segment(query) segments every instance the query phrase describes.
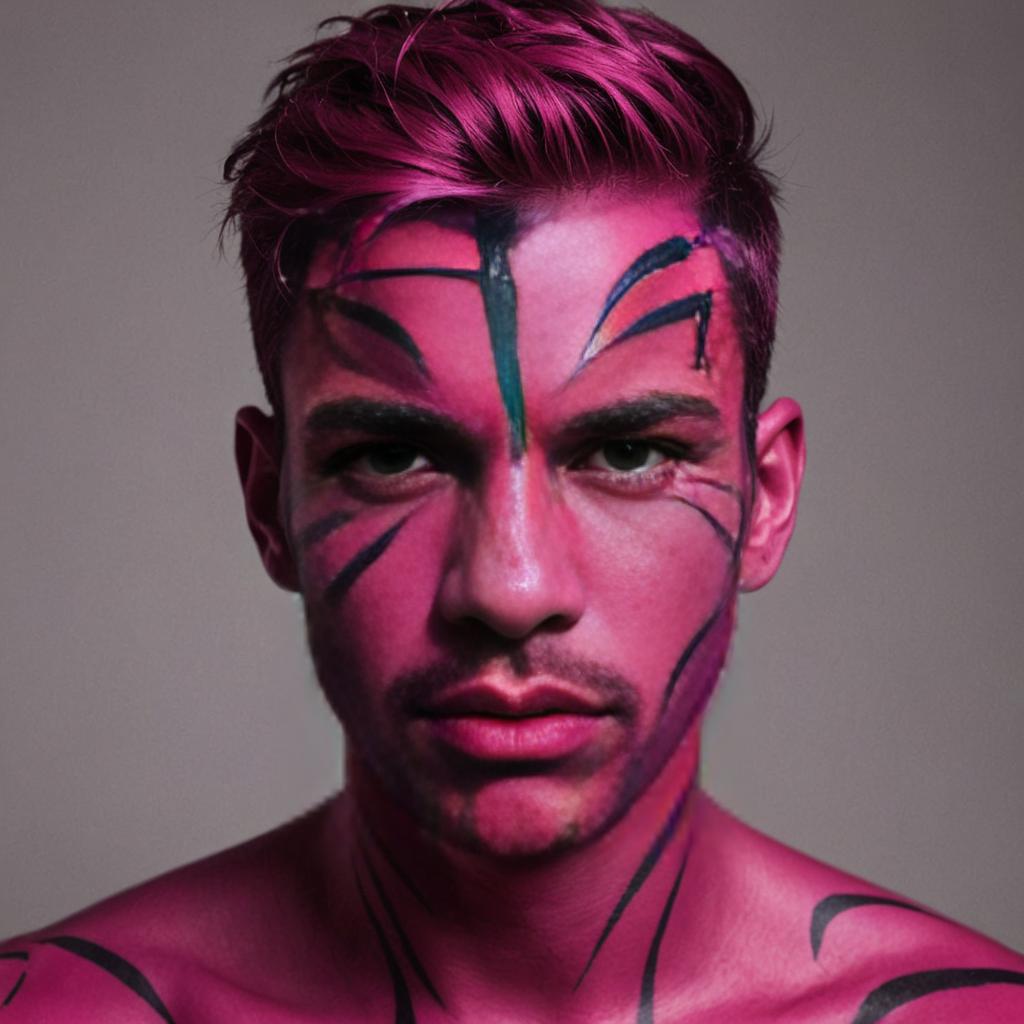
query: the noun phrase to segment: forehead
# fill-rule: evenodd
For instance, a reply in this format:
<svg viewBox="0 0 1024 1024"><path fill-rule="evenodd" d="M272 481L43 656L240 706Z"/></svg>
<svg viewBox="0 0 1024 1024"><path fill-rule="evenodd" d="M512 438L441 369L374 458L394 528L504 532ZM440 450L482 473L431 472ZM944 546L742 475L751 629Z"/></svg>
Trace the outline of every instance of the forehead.
<svg viewBox="0 0 1024 1024"><path fill-rule="evenodd" d="M426 405L459 405L464 415L487 421L487 406L503 398L497 361L513 359L529 412L574 405L599 393L681 389L735 406L742 389L742 357L719 253L703 243L698 215L674 196L577 198L523 211L513 227L490 232L497 242L488 249L473 218L408 220L385 227L344 252L326 244L313 259L306 284L309 293L337 296L347 304L343 311L302 303L283 364L286 402L295 413L342 393L377 395L415 391ZM414 345L424 373L410 365L408 345ZM380 314L401 330L388 339ZM503 287L489 288L489 277L507 277ZM705 365L700 365L698 343L707 347Z"/></svg>

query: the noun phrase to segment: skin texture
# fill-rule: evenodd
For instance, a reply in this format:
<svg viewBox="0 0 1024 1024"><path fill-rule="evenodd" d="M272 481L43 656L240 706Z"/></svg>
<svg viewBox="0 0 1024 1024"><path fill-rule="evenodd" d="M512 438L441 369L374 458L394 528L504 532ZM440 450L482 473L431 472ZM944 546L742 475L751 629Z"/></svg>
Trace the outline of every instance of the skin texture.
<svg viewBox="0 0 1024 1024"><path fill-rule="evenodd" d="M254 408L239 413L237 451L250 528L271 578L302 595L317 675L348 736L348 789L298 822L113 899L72 919L6 945L0 963L0 1020L494 1021L954 1022L1024 1019L1024 973L1018 956L901 898L810 860L735 821L698 789L700 717L727 655L738 591L760 588L777 570L793 527L804 456L799 406L784 398L762 413L750 445L742 407L743 361L721 260L692 211L667 196L603 196L500 218L469 216L400 223L375 231L345 260L330 246L315 258L283 362L285 430Z"/></svg>

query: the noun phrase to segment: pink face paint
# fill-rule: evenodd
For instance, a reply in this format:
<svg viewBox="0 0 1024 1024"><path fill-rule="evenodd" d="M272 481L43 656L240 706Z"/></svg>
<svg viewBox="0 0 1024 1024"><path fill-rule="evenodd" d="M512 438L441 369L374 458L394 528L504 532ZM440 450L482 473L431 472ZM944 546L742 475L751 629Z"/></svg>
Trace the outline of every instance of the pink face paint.
<svg viewBox="0 0 1024 1024"><path fill-rule="evenodd" d="M726 655L732 627L736 560L748 481L742 413L742 360L721 265L713 247L687 243L686 259L647 260L701 234L693 214L661 200L563 204L500 244L496 260L516 310L515 348L528 446L509 446L509 396L495 367L494 307L473 279L488 248L470 231L415 220L384 229L365 245L335 292L343 308L376 311L359 322L333 324L335 345L374 324L400 324L403 335L378 340L412 368L407 338L430 373L364 373L335 359L308 311L298 322L284 359L289 461L295 495L294 531L309 542L299 552L311 647L320 679L348 733L354 783L366 772L415 817L454 842L496 853L540 852L584 841L610 826L656 777L702 710ZM705 293L714 296L715 316L705 320L708 364L697 366L698 318L650 318L674 303ZM580 352L606 328L621 331L647 322L627 343L607 346L577 374ZM323 415L316 431L302 428L317 408L350 408L360 402L363 418Z"/></svg>

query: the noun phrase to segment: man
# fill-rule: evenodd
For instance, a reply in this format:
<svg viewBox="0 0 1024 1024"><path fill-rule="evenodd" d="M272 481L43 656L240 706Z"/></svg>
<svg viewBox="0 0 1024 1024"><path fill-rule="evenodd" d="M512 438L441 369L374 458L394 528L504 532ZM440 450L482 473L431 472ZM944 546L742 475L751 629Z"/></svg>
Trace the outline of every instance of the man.
<svg viewBox="0 0 1024 1024"><path fill-rule="evenodd" d="M698 790L700 719L728 652L737 595L770 581L792 532L804 459L800 408L786 398L761 411L774 322L778 227L748 99L733 74L693 39L647 14L603 9L588 0L510 3L480 0L436 11L385 7L301 52L277 80L273 101L227 162L257 351L273 413L239 412L236 449L250 527L270 577L302 595L317 676L348 737L347 790L299 821L7 944L0 953L0 999L9 1021L838 1021L1024 1020L1024 965L1018 956L915 905L790 851L731 818Z"/></svg>

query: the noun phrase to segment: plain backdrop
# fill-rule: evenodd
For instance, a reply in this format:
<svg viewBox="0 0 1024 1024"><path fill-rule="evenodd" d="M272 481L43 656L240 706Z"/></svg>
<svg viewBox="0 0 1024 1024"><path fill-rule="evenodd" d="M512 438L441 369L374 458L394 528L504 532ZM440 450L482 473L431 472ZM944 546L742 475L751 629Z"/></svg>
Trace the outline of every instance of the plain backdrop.
<svg viewBox="0 0 1024 1024"><path fill-rule="evenodd" d="M107 0L86 4L37 0L7 5L0 35L0 430L0 567L0 935L36 926L153 874L251 836L307 809L341 784L341 741L308 667L299 607L265 579L244 523L231 452L233 410L261 397L236 265L216 255L220 160L257 110L275 61L308 40L321 17L362 9L320 0ZM805 403L811 455L799 525L783 572L767 590L742 600L738 641L709 725L705 777L713 794L748 821L815 855L915 898L1019 948L1023 946L1024 568L1022 273L1024 7L976 0L718 0L714 4L664 1L650 6L696 34L735 68L775 127L771 166L784 179L785 256L774 394L792 393Z"/></svg>

